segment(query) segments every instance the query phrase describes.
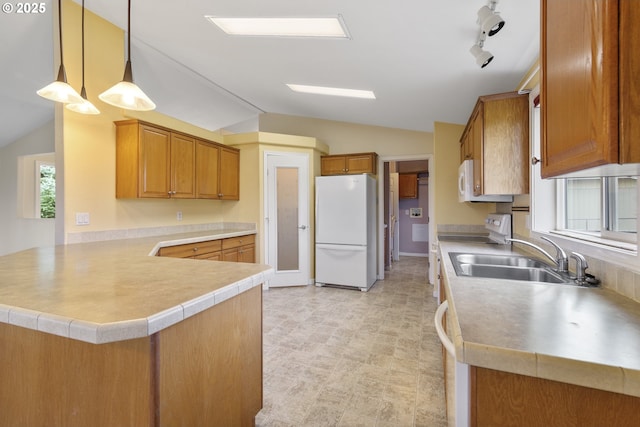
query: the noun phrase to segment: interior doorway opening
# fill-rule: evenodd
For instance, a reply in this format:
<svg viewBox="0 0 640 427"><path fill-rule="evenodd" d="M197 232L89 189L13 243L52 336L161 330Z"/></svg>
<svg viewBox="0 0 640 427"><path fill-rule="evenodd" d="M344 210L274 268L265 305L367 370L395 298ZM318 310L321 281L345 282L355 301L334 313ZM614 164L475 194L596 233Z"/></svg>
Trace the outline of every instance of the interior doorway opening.
<svg viewBox="0 0 640 427"><path fill-rule="evenodd" d="M416 155L414 156L397 156L381 157L379 167L382 172L379 183L379 213L379 278L384 280L384 272L392 270L401 256L410 256L425 257L428 261L430 252L430 237L432 232L430 221L432 205L429 189L429 173L430 155ZM426 282L428 283L430 275L430 266L427 261Z"/></svg>

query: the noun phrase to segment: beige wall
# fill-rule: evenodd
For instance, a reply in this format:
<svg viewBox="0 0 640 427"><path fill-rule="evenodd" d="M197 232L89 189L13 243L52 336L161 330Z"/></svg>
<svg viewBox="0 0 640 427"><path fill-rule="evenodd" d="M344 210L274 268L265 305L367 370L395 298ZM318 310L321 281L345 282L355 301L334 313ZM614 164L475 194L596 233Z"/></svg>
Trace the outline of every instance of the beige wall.
<svg viewBox="0 0 640 427"><path fill-rule="evenodd" d="M265 203L264 184L264 158L266 152L284 152L309 154L309 173L310 177L308 190L309 198L308 210L309 214L308 224L313 224L314 206L314 182L313 177L320 175L320 156L327 153L328 147L314 138L261 132L254 132L245 134L229 135L225 137L225 142L229 145L239 149L241 153L241 196L240 203L224 210L224 218L239 218L243 221L249 221L247 214L256 217L250 222L256 222L258 231L256 253L257 259L264 263L265 255L262 250L265 244L265 236L264 223L261 219L267 217L264 208ZM310 244L310 260L311 272L314 267L314 242L312 237Z"/></svg>
<svg viewBox="0 0 640 427"><path fill-rule="evenodd" d="M495 203L473 203L469 202L459 203L457 197L457 174L460 161L460 150L459 141L465 126L440 122L434 122L435 171L434 185L430 186L433 192L434 216L436 227L440 224L482 224L488 213L495 211Z"/></svg>
<svg viewBox="0 0 640 427"><path fill-rule="evenodd" d="M331 154L367 152L376 152L379 156L420 155L433 153L433 134L431 133L357 124L335 121L268 113L260 115L259 126L261 132L270 132L284 134L311 136L328 145Z"/></svg>
<svg viewBox="0 0 640 427"><path fill-rule="evenodd" d="M219 142L224 142L221 133L208 131L154 112L133 112L118 109L100 101L97 95L122 79L124 68L124 35L123 30L87 11L86 15L85 56L85 84L89 100L102 112L98 116L81 115L60 107L57 111L57 119L63 128L56 146L56 165L65 167L59 178L58 202L63 213L62 224L58 226L57 243L66 243L68 233L217 222L224 221L225 210L234 213L233 206L239 202L202 200L128 200L115 198L115 130L114 121L134 117ZM65 0L63 5L64 11L64 26L65 64L69 83L76 89L81 88L81 48L80 29L81 7L71 0ZM75 226L75 212L86 212L90 214L90 226ZM182 222L176 219L177 210L183 213ZM138 82L143 89L144 83Z"/></svg>
<svg viewBox="0 0 640 427"><path fill-rule="evenodd" d="M17 178L21 172L21 159L24 158L31 163L37 158L51 158L51 154L43 155L43 153L54 153L54 122L50 121L9 145L0 148L0 192L2 199L0 206L0 256L33 247L49 246L54 244L55 225L53 219L47 219L25 218L21 210L21 205L27 204L22 198L35 193L30 189L18 187L23 182Z"/></svg>

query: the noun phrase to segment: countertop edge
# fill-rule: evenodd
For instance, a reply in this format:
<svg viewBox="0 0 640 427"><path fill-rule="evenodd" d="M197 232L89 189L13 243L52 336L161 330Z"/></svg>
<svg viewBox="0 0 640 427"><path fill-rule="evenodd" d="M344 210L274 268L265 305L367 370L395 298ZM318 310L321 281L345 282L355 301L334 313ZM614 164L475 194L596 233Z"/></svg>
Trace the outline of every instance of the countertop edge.
<svg viewBox="0 0 640 427"><path fill-rule="evenodd" d="M93 344L102 344L150 336L158 332L225 301L261 285L273 275L273 268L268 268L263 271L215 290L206 294L148 317L108 323L96 323L0 304L0 322Z"/></svg>
<svg viewBox="0 0 640 427"><path fill-rule="evenodd" d="M196 314L261 285L274 274L273 268L267 265L262 265L263 271L247 276L236 282L228 284L212 291L144 318L138 318L106 323L97 323L43 312L0 303L0 323L3 323L93 344L102 344L150 336ZM189 233L180 233L173 235L157 236L159 241L147 255L156 256L159 249L164 247L257 234L257 229L214 230L201 232L196 236L171 238Z"/></svg>

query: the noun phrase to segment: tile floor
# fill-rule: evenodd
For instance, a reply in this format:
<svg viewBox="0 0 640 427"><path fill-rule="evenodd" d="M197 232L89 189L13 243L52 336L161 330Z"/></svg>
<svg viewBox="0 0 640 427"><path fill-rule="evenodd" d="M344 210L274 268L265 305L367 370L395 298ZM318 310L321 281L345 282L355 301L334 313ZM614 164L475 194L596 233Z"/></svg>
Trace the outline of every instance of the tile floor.
<svg viewBox="0 0 640 427"><path fill-rule="evenodd" d="M437 304L433 296L433 286L427 283L427 258L402 257L392 271L386 272L384 281L379 281L366 293L356 290L312 286L270 289L264 292L264 406L256 418L257 427L363 426L370 427L437 427L445 425L441 352L433 321Z"/></svg>

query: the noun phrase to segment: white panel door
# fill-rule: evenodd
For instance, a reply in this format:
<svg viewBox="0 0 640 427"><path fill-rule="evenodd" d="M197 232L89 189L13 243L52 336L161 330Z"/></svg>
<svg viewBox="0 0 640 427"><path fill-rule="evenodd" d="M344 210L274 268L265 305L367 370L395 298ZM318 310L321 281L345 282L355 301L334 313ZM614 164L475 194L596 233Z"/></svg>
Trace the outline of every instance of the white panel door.
<svg viewBox="0 0 640 427"><path fill-rule="evenodd" d="M275 274L268 282L268 286L301 286L310 284L310 243L309 188L308 155L304 154L279 153L265 153L265 205L265 211L267 215L265 222L266 263L274 268Z"/></svg>

